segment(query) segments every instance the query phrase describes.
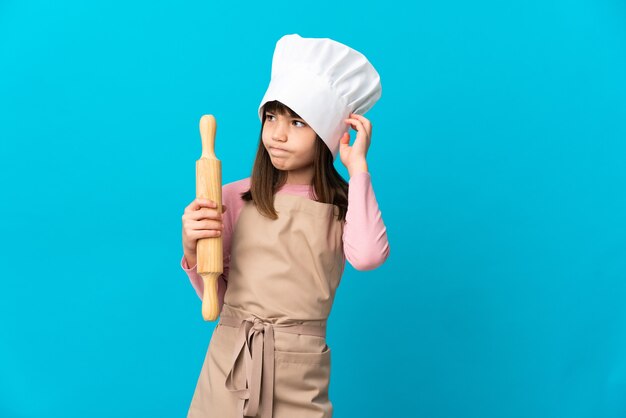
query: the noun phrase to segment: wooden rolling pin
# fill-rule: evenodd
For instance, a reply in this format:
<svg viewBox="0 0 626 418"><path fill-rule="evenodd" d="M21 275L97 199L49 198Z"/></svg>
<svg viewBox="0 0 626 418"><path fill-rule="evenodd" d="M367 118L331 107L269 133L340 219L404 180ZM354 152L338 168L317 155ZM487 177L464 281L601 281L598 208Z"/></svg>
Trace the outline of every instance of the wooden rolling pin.
<svg viewBox="0 0 626 418"><path fill-rule="evenodd" d="M196 162L196 198L209 199L217 203L217 212L222 214L222 194L221 161L216 158L214 145L215 145L216 122L213 115L203 115L200 120L200 130L202 145L202 155ZM219 316L218 295L218 278L223 272L223 252L222 235L215 237L211 237L198 239L196 248L197 258L197 272L203 277L204 287L202 306L202 314L205 321L214 321Z"/></svg>

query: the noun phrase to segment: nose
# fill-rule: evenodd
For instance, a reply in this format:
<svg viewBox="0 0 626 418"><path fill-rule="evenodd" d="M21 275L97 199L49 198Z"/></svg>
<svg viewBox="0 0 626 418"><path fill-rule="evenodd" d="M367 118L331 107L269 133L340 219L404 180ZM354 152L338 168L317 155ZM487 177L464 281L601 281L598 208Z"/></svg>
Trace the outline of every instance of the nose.
<svg viewBox="0 0 626 418"><path fill-rule="evenodd" d="M275 125L271 136L273 140L284 142L287 138L287 128L288 130L287 124L280 122L275 122Z"/></svg>

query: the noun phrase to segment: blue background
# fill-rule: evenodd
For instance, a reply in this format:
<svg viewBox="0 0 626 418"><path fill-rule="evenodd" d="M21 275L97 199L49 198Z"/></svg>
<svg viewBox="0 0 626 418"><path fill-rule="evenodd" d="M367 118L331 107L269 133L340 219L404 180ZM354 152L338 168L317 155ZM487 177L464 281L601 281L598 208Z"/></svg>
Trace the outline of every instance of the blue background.
<svg viewBox="0 0 626 418"><path fill-rule="evenodd" d="M195 161L200 156L199 118L208 113L217 117L217 153L223 164L224 183L249 176L260 130L256 109L268 84L274 43L285 33L336 39L364 53L381 73L383 94L367 115L374 127L368 158L374 189L386 224L391 251L388 261L377 270L360 272L347 265L330 319L328 341L332 351L331 397L337 418L360 417L498 418L507 417L626 417L626 6L623 1L335 2L105 2L0 0L0 236L0 417L185 417L214 325L201 319L201 304L181 267L181 215L195 196Z"/></svg>

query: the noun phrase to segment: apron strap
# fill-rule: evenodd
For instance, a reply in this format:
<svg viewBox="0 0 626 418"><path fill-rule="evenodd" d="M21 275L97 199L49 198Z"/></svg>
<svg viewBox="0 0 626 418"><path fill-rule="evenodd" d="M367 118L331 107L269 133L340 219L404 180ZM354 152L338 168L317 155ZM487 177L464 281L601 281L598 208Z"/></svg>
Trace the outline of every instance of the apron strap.
<svg viewBox="0 0 626 418"><path fill-rule="evenodd" d="M239 404L240 418L248 416L257 416L261 404L260 418L271 418L273 410L274 370L274 330L281 332L297 334L304 334L325 337L325 327L296 324L275 324L264 322L259 317L251 316L244 319L228 316L221 316L218 324L238 328L232 359L232 365L227 375L225 385L227 389L239 398ZM243 351L243 370L241 370L242 362L238 361Z"/></svg>

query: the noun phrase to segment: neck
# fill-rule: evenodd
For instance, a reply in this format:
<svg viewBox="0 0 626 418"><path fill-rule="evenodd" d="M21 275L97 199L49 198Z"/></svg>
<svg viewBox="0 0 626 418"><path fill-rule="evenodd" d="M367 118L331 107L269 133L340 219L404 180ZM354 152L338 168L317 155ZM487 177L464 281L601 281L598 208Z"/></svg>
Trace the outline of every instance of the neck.
<svg viewBox="0 0 626 418"><path fill-rule="evenodd" d="M287 172L287 179L285 184L296 185L310 185L312 181L313 175L313 167L311 166L301 171L293 170Z"/></svg>

